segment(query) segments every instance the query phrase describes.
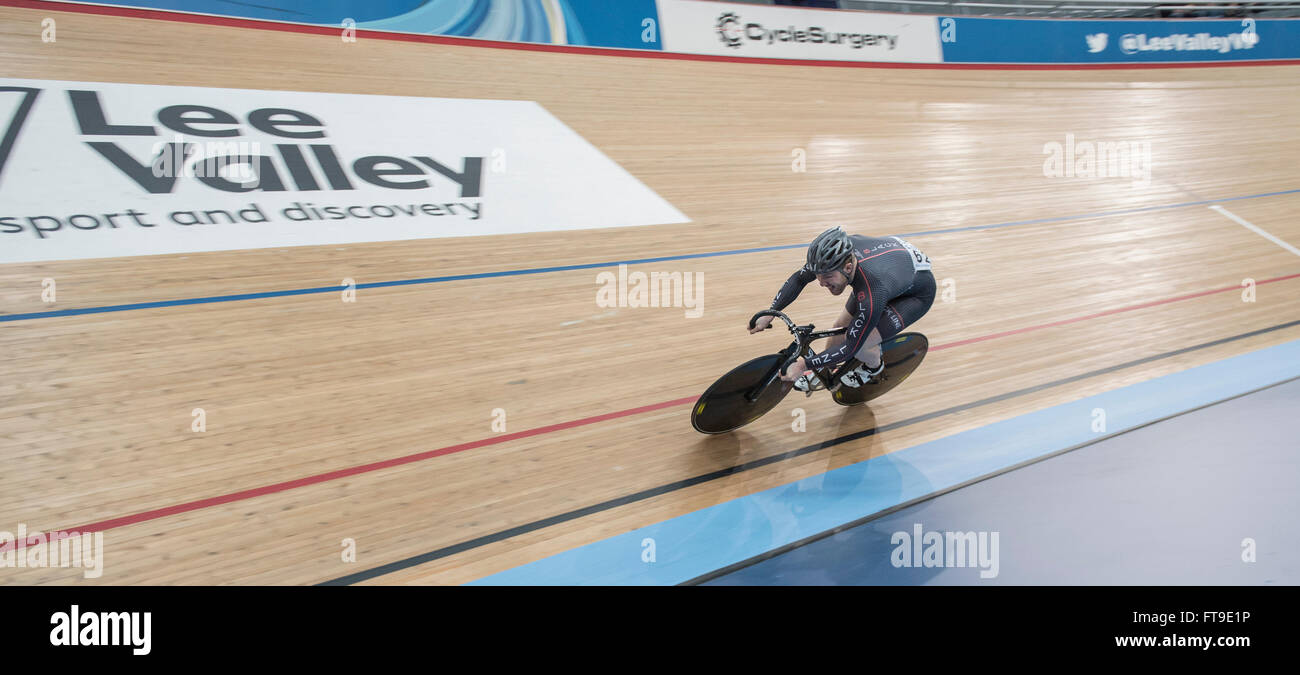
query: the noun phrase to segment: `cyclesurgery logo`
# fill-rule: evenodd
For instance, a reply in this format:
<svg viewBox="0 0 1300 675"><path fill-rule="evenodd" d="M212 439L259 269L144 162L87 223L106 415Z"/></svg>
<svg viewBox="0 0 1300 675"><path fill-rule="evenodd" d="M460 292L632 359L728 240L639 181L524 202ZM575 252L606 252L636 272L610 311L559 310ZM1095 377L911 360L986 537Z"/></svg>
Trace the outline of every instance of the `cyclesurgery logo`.
<svg viewBox="0 0 1300 675"><path fill-rule="evenodd" d="M775 43L793 43L831 45L847 45L854 50L866 47L882 47L893 51L899 43L899 34L879 34L837 31L818 26L797 27L792 25L782 28L769 28L758 22L743 23L738 13L725 11L716 20L715 27L721 41L728 47L738 49L747 41L771 45Z"/></svg>
<svg viewBox="0 0 1300 675"><path fill-rule="evenodd" d="M741 37L742 31L739 14L731 12L726 12L721 15L718 20L716 25L717 31L723 43L729 47L738 48L741 44Z"/></svg>

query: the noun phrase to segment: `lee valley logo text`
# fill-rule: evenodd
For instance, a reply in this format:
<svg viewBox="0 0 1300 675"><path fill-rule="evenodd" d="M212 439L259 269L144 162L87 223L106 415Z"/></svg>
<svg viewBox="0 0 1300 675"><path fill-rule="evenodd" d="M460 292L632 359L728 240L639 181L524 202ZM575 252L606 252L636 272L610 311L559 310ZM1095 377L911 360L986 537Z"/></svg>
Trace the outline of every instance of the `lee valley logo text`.
<svg viewBox="0 0 1300 675"><path fill-rule="evenodd" d="M1175 34L1164 36L1149 36L1145 34L1125 34L1120 38L1119 45L1123 54L1134 54L1142 52L1175 51L1210 51L1225 54L1235 50L1252 49L1259 43L1259 35L1252 31L1215 36L1208 33L1186 34Z"/></svg>
<svg viewBox="0 0 1300 675"><path fill-rule="evenodd" d="M354 190L358 180L375 186L398 190L427 190L438 175L458 186L461 199L480 198L483 175L483 157L461 157L446 165L424 154L411 156L370 155L343 162L332 144L319 142L327 137L326 126L316 114L287 108L257 108L246 113L247 127L280 141L274 145L279 161L273 161L271 156L239 153L246 146L234 144L235 154L223 155L208 151L195 159L202 162L201 171L185 172L207 187L225 192L240 193L258 190L270 192L331 190L340 191ZM173 192L180 174L176 167L186 164L199 146L183 140L185 136L227 138L244 136L245 128L237 117L224 109L196 104L167 105L153 113L159 124L179 134L179 141L167 142L153 158L136 158L118 142L102 138L158 137L159 129L153 124L111 123L97 91L70 90L67 95L77 121L77 132L87 139L85 143L143 191L156 194ZM224 167L239 167L242 173L251 173L251 181L234 181L222 175Z"/></svg>
<svg viewBox="0 0 1300 675"><path fill-rule="evenodd" d="M49 638L52 646L130 646L134 655L148 655L151 651L151 612L109 612L81 611L79 605L72 605L69 612L57 612L51 615L50 622L53 626Z"/></svg>
<svg viewBox="0 0 1300 675"><path fill-rule="evenodd" d="M533 101L429 98L0 79L0 263L184 252L385 241L685 222L685 217Z"/></svg>

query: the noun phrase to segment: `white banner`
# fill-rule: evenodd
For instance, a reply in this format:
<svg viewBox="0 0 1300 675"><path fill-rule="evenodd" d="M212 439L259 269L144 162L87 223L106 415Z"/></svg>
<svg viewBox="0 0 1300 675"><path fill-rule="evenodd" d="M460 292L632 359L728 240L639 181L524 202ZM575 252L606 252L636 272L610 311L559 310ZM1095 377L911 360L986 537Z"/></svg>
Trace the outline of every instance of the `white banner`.
<svg viewBox="0 0 1300 675"><path fill-rule="evenodd" d="M688 0L658 0L664 51L744 57L879 62L940 63L941 57L936 16L882 14L852 11L809 9Z"/></svg>
<svg viewBox="0 0 1300 675"><path fill-rule="evenodd" d="M685 216L535 102L429 98L6 79L0 78L0 263L501 234L686 222Z"/></svg>

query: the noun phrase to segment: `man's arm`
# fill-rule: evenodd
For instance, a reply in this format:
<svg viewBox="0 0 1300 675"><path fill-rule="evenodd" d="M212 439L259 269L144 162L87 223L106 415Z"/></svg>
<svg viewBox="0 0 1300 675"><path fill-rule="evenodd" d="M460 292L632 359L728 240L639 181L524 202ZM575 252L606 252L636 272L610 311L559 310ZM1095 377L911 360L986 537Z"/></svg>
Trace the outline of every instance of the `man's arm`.
<svg viewBox="0 0 1300 675"><path fill-rule="evenodd" d="M876 299L867 293L863 301L855 300L857 307L850 313L854 316L845 330L845 340L840 343L838 347L821 352L805 360L808 368L818 368L832 366L847 361L857 353L874 324L873 321L879 321L879 312L876 312ZM880 302L880 308L882 312L884 304Z"/></svg>
<svg viewBox="0 0 1300 675"><path fill-rule="evenodd" d="M772 302L771 309L779 311L791 304L800 294L805 286L817 277L805 268L800 268L787 279Z"/></svg>

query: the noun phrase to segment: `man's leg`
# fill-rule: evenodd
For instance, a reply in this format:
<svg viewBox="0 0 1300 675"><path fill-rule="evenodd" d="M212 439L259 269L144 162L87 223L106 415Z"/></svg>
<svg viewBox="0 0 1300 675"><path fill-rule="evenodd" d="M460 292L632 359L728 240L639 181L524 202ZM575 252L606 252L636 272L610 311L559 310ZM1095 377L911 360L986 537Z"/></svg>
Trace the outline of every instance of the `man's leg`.
<svg viewBox="0 0 1300 675"><path fill-rule="evenodd" d="M865 336L863 344L854 356L864 365L859 367L860 370L863 366L871 373L858 378L864 382L868 376L873 377L876 371L881 367L882 351L880 345L882 339L878 330L874 328ZM853 320L852 315L846 310L842 310L840 316L835 324L836 328L849 326ZM828 338L828 348L832 349L839 346L846 339L846 335L842 334ZM849 386L859 386L857 383Z"/></svg>
<svg viewBox="0 0 1300 675"><path fill-rule="evenodd" d="M880 343L893 337L922 317L932 305L935 295L936 288L933 276L930 272L926 271L918 275L917 280L907 294L890 300L882 314L878 323L867 336L866 341L855 357L862 361L869 369L874 370L879 367L882 353Z"/></svg>
<svg viewBox="0 0 1300 675"><path fill-rule="evenodd" d="M866 336L864 344L854 356L871 370L877 369L881 365L882 351L880 346L882 338L878 328L873 328L871 332Z"/></svg>
<svg viewBox="0 0 1300 675"><path fill-rule="evenodd" d="M882 338L878 330L874 328L866 337L865 341L854 356L873 370L879 367L882 353L880 346ZM835 328L847 327L853 322L853 316L846 310L842 310L834 325ZM826 350L834 349L844 342L846 338L845 333L828 338Z"/></svg>

